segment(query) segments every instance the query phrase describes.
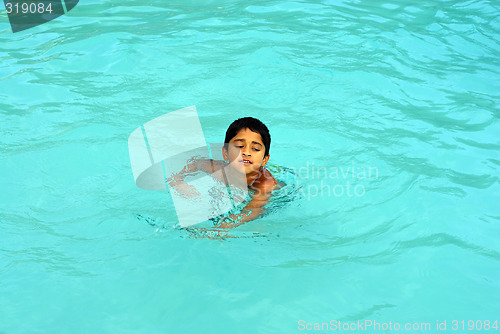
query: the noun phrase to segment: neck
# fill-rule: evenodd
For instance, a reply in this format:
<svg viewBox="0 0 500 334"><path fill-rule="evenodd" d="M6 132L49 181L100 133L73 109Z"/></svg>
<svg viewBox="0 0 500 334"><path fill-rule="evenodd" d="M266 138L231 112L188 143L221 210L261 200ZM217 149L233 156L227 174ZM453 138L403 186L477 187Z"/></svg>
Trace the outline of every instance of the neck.
<svg viewBox="0 0 500 334"><path fill-rule="evenodd" d="M262 173L262 167L260 167L258 171L252 172L246 175L247 183L248 186L251 186L254 182Z"/></svg>

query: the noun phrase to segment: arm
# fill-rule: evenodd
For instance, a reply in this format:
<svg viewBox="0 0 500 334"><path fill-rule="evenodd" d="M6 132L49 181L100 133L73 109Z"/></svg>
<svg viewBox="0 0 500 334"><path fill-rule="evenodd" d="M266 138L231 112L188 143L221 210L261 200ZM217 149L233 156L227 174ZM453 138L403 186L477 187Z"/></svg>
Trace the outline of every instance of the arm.
<svg viewBox="0 0 500 334"><path fill-rule="evenodd" d="M225 218L221 220L217 226L218 227L229 229L239 226L245 223L256 219L260 216L265 212L264 206L269 203L269 200L272 195L271 191L275 188L275 184L271 182L267 182L269 183L262 184L257 190L250 201L238 214L232 214Z"/></svg>
<svg viewBox="0 0 500 334"><path fill-rule="evenodd" d="M183 169L179 172L172 175L171 177L167 178L167 181L171 187L175 189L178 193L184 196L185 195L191 196L195 195L199 195L198 191L195 188L184 182L184 179L187 174L193 173L197 171L197 164L195 159L191 159Z"/></svg>
<svg viewBox="0 0 500 334"><path fill-rule="evenodd" d="M196 160L194 159L190 159L192 160L189 160L187 165L180 171L179 172L174 174L169 178L167 178L167 182L168 181L170 185L174 186L174 187L184 182L184 178L186 174L192 173L197 171Z"/></svg>
<svg viewBox="0 0 500 334"><path fill-rule="evenodd" d="M192 158L188 162L184 168L179 172L172 175L171 177L167 178L167 182L175 189L181 194L192 195L199 195L198 191L192 186L184 182L185 177L190 174L199 171L203 171L209 173L214 170L214 165L212 161L208 159L201 159Z"/></svg>

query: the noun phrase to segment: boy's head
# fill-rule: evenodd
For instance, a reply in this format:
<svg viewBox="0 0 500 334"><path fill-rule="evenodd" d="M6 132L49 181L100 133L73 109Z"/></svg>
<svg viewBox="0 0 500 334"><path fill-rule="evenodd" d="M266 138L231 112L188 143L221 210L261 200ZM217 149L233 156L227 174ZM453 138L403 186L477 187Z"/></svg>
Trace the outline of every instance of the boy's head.
<svg viewBox="0 0 500 334"><path fill-rule="evenodd" d="M227 129L224 143L224 158L233 161L239 153L241 154L245 164L248 169L256 170L255 168L265 165L269 158L269 154L271 139L268 128L258 119L250 117L246 117L235 120Z"/></svg>

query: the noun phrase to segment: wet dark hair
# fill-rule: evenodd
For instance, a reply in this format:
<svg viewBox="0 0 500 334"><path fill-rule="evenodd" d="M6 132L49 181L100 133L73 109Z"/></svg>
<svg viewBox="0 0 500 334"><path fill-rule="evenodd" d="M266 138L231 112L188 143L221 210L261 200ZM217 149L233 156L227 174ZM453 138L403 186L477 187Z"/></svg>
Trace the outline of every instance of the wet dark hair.
<svg viewBox="0 0 500 334"><path fill-rule="evenodd" d="M224 143L227 150L227 145L231 139L235 137L240 130L249 128L248 129L254 132L259 133L262 139L263 143L265 147L265 152L264 156L270 155L269 154L271 138L268 128L259 120L255 118L251 117L246 117L235 120L229 127L226 132L225 140Z"/></svg>

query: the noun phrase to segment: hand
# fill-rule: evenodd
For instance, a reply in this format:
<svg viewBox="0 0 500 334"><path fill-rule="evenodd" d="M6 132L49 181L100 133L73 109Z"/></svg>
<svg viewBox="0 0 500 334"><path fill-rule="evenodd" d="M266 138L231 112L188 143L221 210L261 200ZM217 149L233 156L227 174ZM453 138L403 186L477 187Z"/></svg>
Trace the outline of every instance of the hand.
<svg viewBox="0 0 500 334"><path fill-rule="evenodd" d="M190 185L186 183L179 183L173 185L174 188L180 196L191 198L192 197L198 197L201 195L194 186Z"/></svg>
<svg viewBox="0 0 500 334"><path fill-rule="evenodd" d="M242 224L239 217L233 214L230 215L225 217L220 218L216 224L214 225L218 228L225 228L223 229L233 228L238 226Z"/></svg>

